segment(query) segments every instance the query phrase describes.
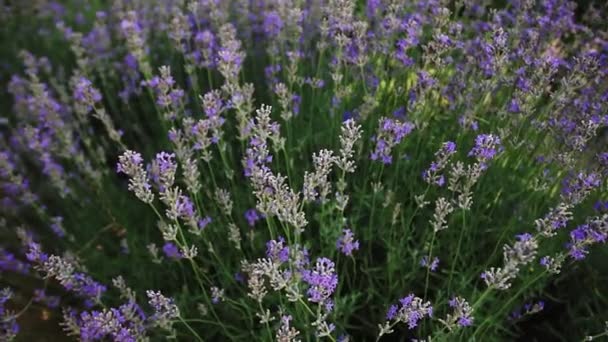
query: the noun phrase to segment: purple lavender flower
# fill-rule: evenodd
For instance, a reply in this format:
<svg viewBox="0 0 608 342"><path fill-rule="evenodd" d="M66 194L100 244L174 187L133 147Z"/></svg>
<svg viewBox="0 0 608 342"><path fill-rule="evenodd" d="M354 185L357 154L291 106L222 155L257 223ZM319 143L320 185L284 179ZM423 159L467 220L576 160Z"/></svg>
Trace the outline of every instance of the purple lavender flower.
<svg viewBox="0 0 608 342"><path fill-rule="evenodd" d="M202 97L203 107L205 114L208 118L212 118L222 114L225 109L224 102L221 97L221 93L217 90L208 92Z"/></svg>
<svg viewBox="0 0 608 342"><path fill-rule="evenodd" d="M96 281L92 278L84 273L76 271L76 267L70 260L54 255L47 255L42 252L39 244L33 242L29 244L29 249L25 256L32 262L35 263L40 270L46 273L45 277L50 278L54 278L66 289L87 300L98 302L103 293L107 290L106 286Z"/></svg>
<svg viewBox="0 0 608 342"><path fill-rule="evenodd" d="M13 272L17 273L26 274L30 271L30 265L26 262L24 262L16 258L14 254L0 247L0 271Z"/></svg>
<svg viewBox="0 0 608 342"><path fill-rule="evenodd" d="M214 304L218 304L224 300L224 290L214 286L215 287L211 287L211 302Z"/></svg>
<svg viewBox="0 0 608 342"><path fill-rule="evenodd" d="M435 184L442 187L445 183L445 177L441 173L445 168L448 164L449 160L452 155L456 153L456 144L450 141L446 141L442 146L435 154L435 161L432 162L429 168L422 172L422 176L423 180L429 184Z"/></svg>
<svg viewBox="0 0 608 342"><path fill-rule="evenodd" d="M28 251L26 252L26 256L27 260L31 262L42 263L47 261L48 259L48 255L42 252L40 244L32 242L28 244Z"/></svg>
<svg viewBox="0 0 608 342"><path fill-rule="evenodd" d="M472 309L466 300L460 297L454 297L448 302L449 306L453 309L453 314L448 315L447 323L454 323L461 327L467 327L473 325Z"/></svg>
<svg viewBox="0 0 608 342"><path fill-rule="evenodd" d="M544 310L545 306L544 301L539 301L535 303L531 302L532 303L525 303L523 306L516 309L510 313L509 318L511 320L517 320L525 316L534 314Z"/></svg>
<svg viewBox="0 0 608 342"><path fill-rule="evenodd" d="M420 265L425 268L429 267L428 268L433 272L437 270L440 261L438 257L434 257L432 261L429 264L428 256L423 256L420 262Z"/></svg>
<svg viewBox="0 0 608 342"><path fill-rule="evenodd" d="M366 12L367 17L371 19L375 17L377 12L381 7L381 1L379 0L368 0L366 6Z"/></svg>
<svg viewBox="0 0 608 342"><path fill-rule="evenodd" d="M175 244L171 242L166 242L163 247L163 251L165 255L169 258L174 259L179 259L183 258L183 255Z"/></svg>
<svg viewBox="0 0 608 342"><path fill-rule="evenodd" d="M54 216L51 220L52 222L50 227L53 232L57 237L61 238L65 237L66 233L63 227L63 217L59 216L55 217Z"/></svg>
<svg viewBox="0 0 608 342"><path fill-rule="evenodd" d="M191 199L184 195L182 195L177 198L175 205L175 210L180 218L187 222L194 222L194 226L198 227L198 222L196 209Z"/></svg>
<svg viewBox="0 0 608 342"><path fill-rule="evenodd" d="M250 227L254 227L257 221L261 219L263 217L262 216L255 208L251 208L246 211L244 215Z"/></svg>
<svg viewBox="0 0 608 342"><path fill-rule="evenodd" d="M264 13L263 24L263 32L270 38L276 38L280 33L283 27L283 21L281 17L277 11L268 11Z"/></svg>
<svg viewBox="0 0 608 342"><path fill-rule="evenodd" d="M45 304L50 308L56 308L58 307L60 302L60 298L57 296L51 296L47 295L44 289L35 289L34 292L32 300L37 303Z"/></svg>
<svg viewBox="0 0 608 342"><path fill-rule="evenodd" d="M72 327L78 327L78 333L81 340L86 341L104 340L109 339L122 342L133 342L145 338L146 326L146 317L140 307L135 303L131 301L116 308L105 309L102 311L85 311L79 314L73 311L69 311L64 314L64 319L67 323L68 329Z"/></svg>
<svg viewBox="0 0 608 342"><path fill-rule="evenodd" d="M169 120L173 120L177 118L177 108L180 104L185 94L182 89L175 87L175 81L172 77L170 67L166 66L159 67L160 76L155 76L146 81L142 81L142 85L153 89L156 95L156 103L164 112L165 119Z"/></svg>
<svg viewBox="0 0 608 342"><path fill-rule="evenodd" d="M413 124L409 122L402 122L392 119L383 117L379 121L379 125L377 135L374 139L376 143L375 149L371 154L370 158L375 161L380 159L384 164L388 164L392 163L392 157L391 153L393 148L401 142L404 137L411 133L414 128Z"/></svg>
<svg viewBox="0 0 608 342"><path fill-rule="evenodd" d="M302 273L302 280L310 286L307 292L309 301L317 303L325 303L331 296L337 287L338 283L338 277L335 271L335 264L330 260L326 258L318 258L313 269L309 270L304 270Z"/></svg>
<svg viewBox="0 0 608 342"><path fill-rule="evenodd" d="M598 187L602 184L602 177L597 173L592 172L590 173L578 172L580 173L568 175L562 182L561 196L565 200L573 204L577 204L583 201L589 193Z"/></svg>
<svg viewBox="0 0 608 342"><path fill-rule="evenodd" d="M217 51L218 45L217 40L213 32L205 29L205 30L197 32L194 36L194 44L196 48L193 52L192 56L199 66L203 68L214 68L216 65Z"/></svg>
<svg viewBox="0 0 608 342"><path fill-rule="evenodd" d="M80 108L81 113L85 114L92 110L92 109L102 98L101 93L97 89L93 87L92 82L84 77L80 77L77 82L73 92L73 97L76 103Z"/></svg>
<svg viewBox="0 0 608 342"><path fill-rule="evenodd" d="M353 251L359 249L359 241L354 239L354 233L349 229L343 229L343 235L337 240L336 244L336 248L346 255L351 256Z"/></svg>
<svg viewBox="0 0 608 342"><path fill-rule="evenodd" d="M13 293L9 288L5 288L0 291L0 340L5 341L10 341L15 338L19 331L19 326L17 322L17 317L15 316L5 308L6 303L13 297Z"/></svg>
<svg viewBox="0 0 608 342"><path fill-rule="evenodd" d="M129 184L128 189L134 192L136 196L142 201L146 203L151 203L154 199L149 182L147 173L143 167L143 159L139 153L133 151L127 150L119 157L119 161L117 165L117 173L123 173L129 176Z"/></svg>
<svg viewBox="0 0 608 342"><path fill-rule="evenodd" d="M266 243L266 257L274 261L274 262L283 263L287 262L289 259L289 254L290 252L289 247L285 246L285 239L281 236L276 240L271 240Z"/></svg>
<svg viewBox="0 0 608 342"><path fill-rule="evenodd" d="M175 155L173 153L161 152L157 153L155 158L152 162L148 169L153 182L158 186L160 192L164 192L172 186L173 186L175 180L175 176L177 169L177 164L174 159Z"/></svg>
<svg viewBox="0 0 608 342"><path fill-rule="evenodd" d="M180 316L179 309L172 299L164 296L160 291L156 291L148 290L146 293L149 300L148 302L154 311L153 315L150 317L150 321L156 325L164 329L168 329L172 326L172 321Z"/></svg>
<svg viewBox="0 0 608 342"><path fill-rule="evenodd" d="M390 306L386 316L388 321L393 321L407 323L409 329L414 329L425 316L432 317L433 309L429 302L424 302L421 298L417 297L413 294L409 294L409 295L400 299L398 304Z"/></svg>
<svg viewBox="0 0 608 342"><path fill-rule="evenodd" d="M475 146L471 150L468 155L473 156L481 163L485 163L491 160L502 150L501 141L499 137L495 135L489 134L481 134L476 137Z"/></svg>
<svg viewBox="0 0 608 342"><path fill-rule="evenodd" d="M203 230L212 222L212 218L208 216L205 217L198 220L197 225L199 230Z"/></svg>
<svg viewBox="0 0 608 342"><path fill-rule="evenodd" d="M602 213L604 213L608 212L608 201L603 201L599 200L597 201L596 201L593 207L595 211Z"/></svg>
<svg viewBox="0 0 608 342"><path fill-rule="evenodd" d="M580 225L570 232L570 241L566 246L568 249L568 255L576 260L584 259L588 253L589 246L598 243L605 243L608 238L608 214L601 217L595 218L584 224Z"/></svg>

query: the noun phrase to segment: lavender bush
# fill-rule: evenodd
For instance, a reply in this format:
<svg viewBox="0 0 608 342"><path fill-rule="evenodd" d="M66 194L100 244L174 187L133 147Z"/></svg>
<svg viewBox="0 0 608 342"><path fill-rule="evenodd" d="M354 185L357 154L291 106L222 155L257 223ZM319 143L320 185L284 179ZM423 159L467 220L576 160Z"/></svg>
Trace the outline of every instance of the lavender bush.
<svg viewBox="0 0 608 342"><path fill-rule="evenodd" d="M565 0L512 0L500 5L485 1L309 0L118 0L108 1L12 2L2 7L2 112L0 136L0 340L39 339L38 328L51 321L60 339L89 341L271 341L405 341L596 340L607 335L606 265L594 259L608 256L602 246L608 238L608 151L605 138L608 122L608 31L604 22L607 6L579 6Z"/></svg>

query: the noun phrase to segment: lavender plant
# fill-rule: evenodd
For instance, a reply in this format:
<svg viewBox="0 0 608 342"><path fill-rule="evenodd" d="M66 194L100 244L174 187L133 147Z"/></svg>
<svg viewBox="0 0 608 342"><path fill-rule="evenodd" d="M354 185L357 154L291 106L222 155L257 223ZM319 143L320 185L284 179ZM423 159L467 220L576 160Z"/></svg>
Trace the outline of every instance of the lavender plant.
<svg viewBox="0 0 608 342"><path fill-rule="evenodd" d="M239 1L176 0L91 2L81 0L45 1L8 3L2 7L0 92L0 289L0 340L39 338L39 327L52 322L55 340L109 341L242 341L390 341L596 340L607 335L608 306L604 244L608 239L608 154L605 136L608 129L608 28L601 13L608 7L591 3L580 8L566 0L489 2L485 1L299 0Z"/></svg>

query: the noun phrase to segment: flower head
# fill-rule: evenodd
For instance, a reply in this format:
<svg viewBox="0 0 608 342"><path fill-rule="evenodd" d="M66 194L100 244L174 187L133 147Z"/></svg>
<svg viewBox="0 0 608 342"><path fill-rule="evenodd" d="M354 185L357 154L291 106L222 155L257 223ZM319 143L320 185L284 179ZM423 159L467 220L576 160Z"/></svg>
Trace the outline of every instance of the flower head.
<svg viewBox="0 0 608 342"><path fill-rule="evenodd" d="M353 251L359 249L359 241L355 240L353 232L349 229L343 229L343 235L338 239L336 243L336 247L344 254L351 257Z"/></svg>

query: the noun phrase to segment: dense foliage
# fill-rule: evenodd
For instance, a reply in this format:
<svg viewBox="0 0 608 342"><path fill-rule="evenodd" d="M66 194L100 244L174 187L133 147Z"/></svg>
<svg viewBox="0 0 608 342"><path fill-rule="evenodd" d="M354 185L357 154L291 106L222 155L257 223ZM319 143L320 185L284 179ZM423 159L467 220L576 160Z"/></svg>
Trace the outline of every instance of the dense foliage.
<svg viewBox="0 0 608 342"><path fill-rule="evenodd" d="M53 338L89 341L138 341L175 339L182 341L335 341L414 340L418 341L589 340L608 335L607 267L603 245L608 237L608 152L605 132L608 125L608 33L605 26L606 7L579 7L565 0L489 2L485 1L399 0L115 0L107 2L74 0L65 2L17 1L2 8L0 171L0 340ZM49 322L58 329L41 333Z"/></svg>

